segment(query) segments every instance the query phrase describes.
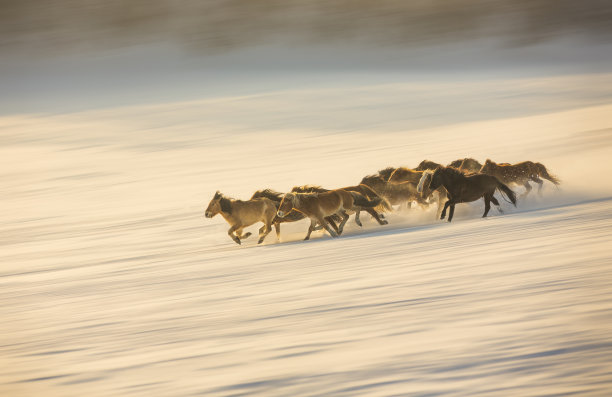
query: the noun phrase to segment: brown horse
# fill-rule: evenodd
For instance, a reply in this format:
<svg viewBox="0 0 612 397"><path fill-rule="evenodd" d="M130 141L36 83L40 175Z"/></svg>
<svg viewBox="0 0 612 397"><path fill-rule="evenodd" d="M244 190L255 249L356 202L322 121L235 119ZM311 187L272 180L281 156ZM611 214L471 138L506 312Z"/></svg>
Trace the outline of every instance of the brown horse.
<svg viewBox="0 0 612 397"><path fill-rule="evenodd" d="M548 180L554 184L559 186L560 182L558 178L550 174L543 164L526 161L515 164L503 163L498 164L487 158L479 173L496 176L502 183L509 184L523 185L526 189L524 197L533 189L528 181L536 182L539 186L538 193L541 193L543 182L541 178Z"/></svg>
<svg viewBox="0 0 612 397"><path fill-rule="evenodd" d="M486 217L490 209L490 203L492 202L501 210L499 202L494 196L495 191L498 190L510 200L510 202L516 206L516 196L514 192L494 176L482 174L473 174L467 175L460 171L451 167L442 167L432 171L425 172L419 184L419 189L423 189L426 180L428 180L429 188L433 190L443 186L445 187L448 193L448 200L445 204L440 219L444 219L448 206L450 209L448 221L450 222L454 214L454 209L456 204L470 202L483 198L485 202L485 209L483 217Z"/></svg>
<svg viewBox="0 0 612 397"><path fill-rule="evenodd" d="M413 200L414 194L410 186L401 184L391 183L386 180L380 175L375 174L366 176L361 180L360 185L365 185L372 189L376 194L385 200L391 206L400 205L398 206L406 205Z"/></svg>
<svg viewBox="0 0 612 397"><path fill-rule="evenodd" d="M476 160L472 158L462 158L464 159L459 159L452 162L447 165L451 167L462 170L468 173L475 173L479 172L483 165Z"/></svg>
<svg viewBox="0 0 612 397"><path fill-rule="evenodd" d="M437 191L437 201L438 205L437 214L439 217L442 207L442 202L446 200L447 193L443 186L435 190L430 190L428 186L420 191L418 189L418 185L423 176L426 171L420 171L414 170L404 167L398 167L391 175L389 179L389 183L403 185L412 195L411 199L416 201L421 207L429 206L429 200L433 195L434 191Z"/></svg>
<svg viewBox="0 0 612 397"><path fill-rule="evenodd" d="M265 224L259 230L259 239L258 244L262 243L267 235L271 231L272 221L276 213L276 207L272 201L264 197L243 201L230 198L217 191L208 206L205 212L206 218L211 218L220 213L230 226L228 234L237 244L241 244L241 240L249 237L252 233L241 234L244 228L261 221Z"/></svg>
<svg viewBox="0 0 612 397"><path fill-rule="evenodd" d="M393 167L387 167L378 171L378 175L386 181L388 181L391 175L397 168Z"/></svg>
<svg viewBox="0 0 612 397"><path fill-rule="evenodd" d="M413 169L417 171L434 170L439 167L442 167L442 164L427 160L423 160L419 165Z"/></svg>
<svg viewBox="0 0 612 397"><path fill-rule="evenodd" d="M336 237L341 233L346 222L349 216L346 211L352 210L355 211L361 207L376 207L380 202L380 200L369 200L360 194L355 192L351 192L339 189L321 193L286 193L283 198L276 214L282 218L294 210L302 213L307 217L311 219L311 224L305 239L308 240L317 223L323 226L332 237ZM339 215L343 217L342 222L339 226L339 234L330 228L326 218L333 215Z"/></svg>
<svg viewBox="0 0 612 397"><path fill-rule="evenodd" d="M388 224L383 215L377 212L377 210L381 212L390 211L392 208L388 202L381 197L371 188L365 185L357 185L341 188L341 190L358 193L370 200L379 200L381 203L374 208L370 207L366 207L354 206L355 216L355 221L359 227L363 226L360 220L360 211L367 211L380 225L384 225ZM290 192L299 193L319 193L328 192L329 190L316 185L295 186ZM338 231L330 221L330 223L337 233ZM337 216L332 216L331 219L336 220ZM350 215L353 211L346 211Z"/></svg>

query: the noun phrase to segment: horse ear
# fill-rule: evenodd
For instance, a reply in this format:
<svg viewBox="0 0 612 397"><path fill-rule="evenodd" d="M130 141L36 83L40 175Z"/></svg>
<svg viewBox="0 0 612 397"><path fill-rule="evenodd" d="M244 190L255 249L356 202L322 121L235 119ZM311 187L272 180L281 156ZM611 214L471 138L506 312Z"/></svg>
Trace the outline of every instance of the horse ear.
<svg viewBox="0 0 612 397"><path fill-rule="evenodd" d="M221 197L221 194L219 190L217 190L214 196L214 199L217 199Z"/></svg>
<svg viewBox="0 0 612 397"><path fill-rule="evenodd" d="M492 161L491 160L487 158L485 162L485 164L491 164Z"/></svg>

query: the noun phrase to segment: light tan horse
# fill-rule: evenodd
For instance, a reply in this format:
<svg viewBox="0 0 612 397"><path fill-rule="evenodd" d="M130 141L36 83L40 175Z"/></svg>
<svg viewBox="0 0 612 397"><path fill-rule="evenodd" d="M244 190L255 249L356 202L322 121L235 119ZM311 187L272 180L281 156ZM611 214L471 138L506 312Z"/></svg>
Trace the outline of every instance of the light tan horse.
<svg viewBox="0 0 612 397"><path fill-rule="evenodd" d="M502 183L507 184L523 185L526 189L522 196L526 196L532 189L529 180L539 184L538 193L541 193L543 182L541 178L548 180L554 184L559 186L560 182L558 178L550 174L544 165L540 163L535 163L531 161L526 161L514 164L504 163L497 164L488 158L480 170L481 173L497 177Z"/></svg>
<svg viewBox="0 0 612 397"><path fill-rule="evenodd" d="M342 221L339 227L339 233L342 233L343 228L349 217L346 211L354 211L360 209L359 207L374 207L380 204L380 199L374 200L368 200L359 193L338 189L320 193L285 193L277 211L277 216L282 218L292 211L297 211L303 213L306 217L310 218L311 222L308 232L304 240L308 240L317 223L321 225L333 238L339 235L329 225L325 218L334 215L338 215L342 216Z"/></svg>
<svg viewBox="0 0 612 397"><path fill-rule="evenodd" d="M391 211L392 209L391 205L383 198L378 195L375 191L368 186L362 184L358 185L340 188L343 190L358 193L370 200L379 200L380 204L373 208L371 207L362 207L354 206L355 214L355 221L359 227L363 226L360 220L360 211L368 212L380 225L385 225L389 223L384 218L383 212ZM316 185L295 186L290 192L297 193L319 193L328 192L329 190ZM338 218L337 216L327 217L327 221L329 222L336 232L338 232L338 228L334 225L334 218ZM348 215L352 214L353 211L347 211ZM284 220L289 216L285 216Z"/></svg>
<svg viewBox="0 0 612 397"><path fill-rule="evenodd" d="M243 229L258 222L262 222L265 224L259 230L259 239L258 244L262 243L267 235L271 231L272 223L276 213L276 206L272 201L264 197L243 201L230 198L217 191L206 209L205 214L206 218L211 218L220 213L230 226L228 234L237 244L241 244L241 240L245 239L251 235L251 233L242 234Z"/></svg>

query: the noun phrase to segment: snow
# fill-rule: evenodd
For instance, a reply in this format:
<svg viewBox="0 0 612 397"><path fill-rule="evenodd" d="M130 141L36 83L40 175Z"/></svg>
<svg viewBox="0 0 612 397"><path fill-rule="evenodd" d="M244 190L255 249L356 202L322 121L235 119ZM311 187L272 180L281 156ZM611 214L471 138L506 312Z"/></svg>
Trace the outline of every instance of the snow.
<svg viewBox="0 0 612 397"><path fill-rule="evenodd" d="M601 98L595 103L585 103L576 92L578 76L560 77L536 85L530 80L482 83L466 103L458 100L476 88L470 84L431 83L426 97L432 102L414 110L401 105L415 100L415 91L427 92L428 82L356 86L343 89L318 87L253 95L56 114L25 114L1 116L0 177L3 188L0 233L0 317L0 395L12 396L369 395L607 395L612 385L612 254L612 164L612 104L604 96L610 75L589 76ZM466 156L503 162L540 161L563 181L559 189L546 182L542 197L533 192L515 208L502 201L503 215L493 208L488 219L482 219L483 202L458 205L453 223L436 221L433 210L388 214L389 225L380 226L364 213L362 229L350 220L344 235L335 240L317 231L310 242L302 242L308 221L284 225L280 243L272 232L260 247L253 236L240 247L228 238L223 218L204 219L203 211L216 190L241 199L266 186L283 192L294 185L312 183L331 188L356 184L363 177L389 165L415 166L425 158L443 163ZM504 103L505 89L523 93ZM488 112L501 102L511 111ZM475 109L488 100L492 103L479 114ZM433 109L442 98L448 99L444 107ZM533 100L551 99L545 106ZM460 110L449 109L456 100Z"/></svg>

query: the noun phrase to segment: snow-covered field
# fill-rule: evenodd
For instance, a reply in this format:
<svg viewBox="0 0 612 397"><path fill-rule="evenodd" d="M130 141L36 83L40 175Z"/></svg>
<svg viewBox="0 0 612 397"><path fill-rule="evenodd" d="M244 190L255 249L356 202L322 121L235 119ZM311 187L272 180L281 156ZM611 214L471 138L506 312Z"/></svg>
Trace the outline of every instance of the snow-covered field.
<svg viewBox="0 0 612 397"><path fill-rule="evenodd" d="M612 388L612 78L608 75L472 82L430 82L323 87L185 102L87 111L69 114L25 114L0 117L0 182L2 186L0 237L0 396L74 396L405 395L510 396L553 395L608 396ZM434 220L434 210L389 214L389 225L380 227L365 214L362 230L351 219L345 235L335 240L316 232L310 242L302 242L308 221L285 225L280 244L272 232L261 247L253 236L240 247L228 238L223 218L205 219L202 212L216 190L243 199L264 186L284 191L297 184L313 183L332 188L356 184L363 177L389 165L415 166L424 158L444 163L466 156L503 162L540 161L563 181L558 189L547 182L542 196L532 194L515 208L503 202L504 215L492 208L489 219L481 219L483 202L459 205L452 224Z"/></svg>

